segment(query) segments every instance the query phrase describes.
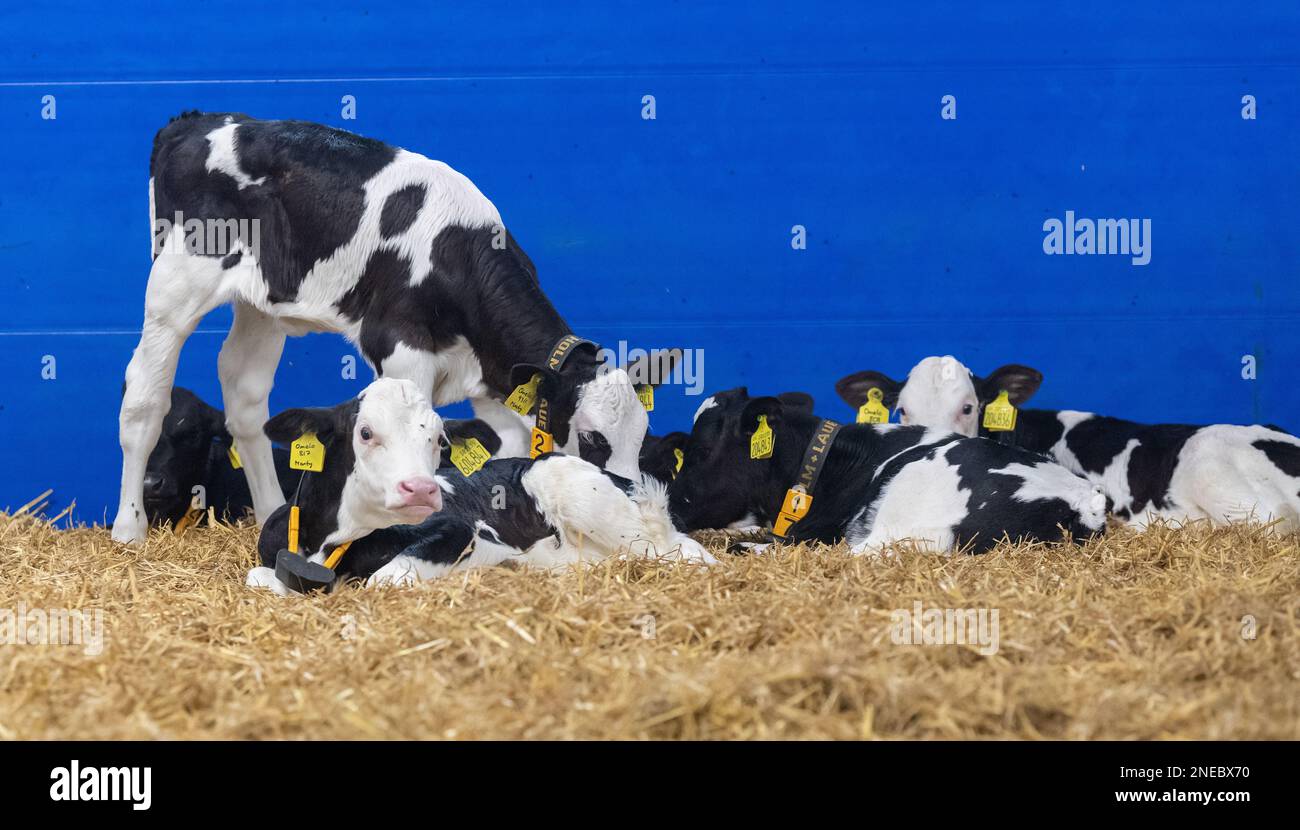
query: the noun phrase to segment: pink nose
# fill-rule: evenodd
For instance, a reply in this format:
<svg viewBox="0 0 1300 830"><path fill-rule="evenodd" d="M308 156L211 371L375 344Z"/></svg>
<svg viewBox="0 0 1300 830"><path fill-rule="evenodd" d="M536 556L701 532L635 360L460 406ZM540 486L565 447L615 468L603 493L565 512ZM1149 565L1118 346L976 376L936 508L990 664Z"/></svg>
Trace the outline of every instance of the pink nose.
<svg viewBox="0 0 1300 830"><path fill-rule="evenodd" d="M404 506L411 507L427 507L435 511L440 511L442 507L442 496L438 485L433 479L426 477L414 477L400 482L397 487Z"/></svg>

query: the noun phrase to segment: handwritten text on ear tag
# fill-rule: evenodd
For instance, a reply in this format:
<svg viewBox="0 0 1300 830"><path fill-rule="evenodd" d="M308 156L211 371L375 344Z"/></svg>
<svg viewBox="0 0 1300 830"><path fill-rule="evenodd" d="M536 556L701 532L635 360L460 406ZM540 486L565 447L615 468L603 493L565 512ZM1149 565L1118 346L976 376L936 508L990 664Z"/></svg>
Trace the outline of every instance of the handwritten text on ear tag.
<svg viewBox="0 0 1300 830"><path fill-rule="evenodd" d="M292 443L290 455L290 465L292 469L319 472L323 470L325 453L324 447L313 432L308 432L301 436Z"/></svg>
<svg viewBox="0 0 1300 830"><path fill-rule="evenodd" d="M506 406L524 416L530 412L536 401L538 393L538 388L542 378L541 374L537 373L526 383L518 385L505 401Z"/></svg>
<svg viewBox="0 0 1300 830"><path fill-rule="evenodd" d="M637 395L642 405L647 412L654 411L654 387L649 385L642 385L637 387Z"/></svg>
<svg viewBox="0 0 1300 830"><path fill-rule="evenodd" d="M868 400L858 409L856 423L862 423L877 424L888 423L890 415L889 409L882 404L883 392L879 387L873 387L868 392Z"/></svg>
<svg viewBox="0 0 1300 830"><path fill-rule="evenodd" d="M455 441L451 443L449 453L452 464L466 477L470 476L482 468L491 455L481 443L476 438L470 437L462 441Z"/></svg>
<svg viewBox="0 0 1300 830"><path fill-rule="evenodd" d="M1015 407L1009 400L1007 391L1003 390L998 395L996 399L985 407L983 426L990 431L998 432L1015 430L1017 411Z"/></svg>
<svg viewBox="0 0 1300 830"><path fill-rule="evenodd" d="M766 415L758 415L758 426L751 437L750 450L750 459L763 459L770 458L773 452L774 444L774 433L768 424Z"/></svg>

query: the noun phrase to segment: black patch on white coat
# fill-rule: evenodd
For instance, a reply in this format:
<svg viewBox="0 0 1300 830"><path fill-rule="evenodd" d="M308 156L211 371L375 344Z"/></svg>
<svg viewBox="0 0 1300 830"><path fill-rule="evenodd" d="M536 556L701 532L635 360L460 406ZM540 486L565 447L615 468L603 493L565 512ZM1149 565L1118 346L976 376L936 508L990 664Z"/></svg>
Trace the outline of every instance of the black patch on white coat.
<svg viewBox="0 0 1300 830"><path fill-rule="evenodd" d="M397 151L384 143L330 127L302 121L261 121L239 113L184 113L157 133L149 167L154 180L155 218L171 220L177 210L188 220L256 220L259 225L259 264L273 304L295 301L301 282L315 263L328 258L355 235L364 211L364 184L394 159ZM239 125L235 135L237 165L251 180L266 179L241 189L233 176L205 168L211 149L206 136L229 122Z"/></svg>
<svg viewBox="0 0 1300 830"><path fill-rule="evenodd" d="M391 193L385 201L380 218L380 234L385 240L399 235L411 227L424 204L427 192L426 186L420 184L412 184Z"/></svg>
<svg viewBox="0 0 1300 830"><path fill-rule="evenodd" d="M1251 445L1265 454L1273 465L1289 477L1300 478L1300 447L1288 442L1269 440L1257 440Z"/></svg>
<svg viewBox="0 0 1300 830"><path fill-rule="evenodd" d="M1139 442L1130 456L1126 472L1128 485L1132 499L1129 505L1117 505L1116 515L1125 519L1150 509L1161 510L1170 508L1170 487L1184 444L1203 427L1189 425L1167 424L1147 425L1105 416L1091 416L1070 428L1065 434L1065 446L1087 474L1101 475L1134 439ZM1061 433L1041 426L1053 421L1060 425L1057 411L1048 410L1022 410L1018 417L1016 437L1021 446L1038 452L1049 453L1060 440Z"/></svg>

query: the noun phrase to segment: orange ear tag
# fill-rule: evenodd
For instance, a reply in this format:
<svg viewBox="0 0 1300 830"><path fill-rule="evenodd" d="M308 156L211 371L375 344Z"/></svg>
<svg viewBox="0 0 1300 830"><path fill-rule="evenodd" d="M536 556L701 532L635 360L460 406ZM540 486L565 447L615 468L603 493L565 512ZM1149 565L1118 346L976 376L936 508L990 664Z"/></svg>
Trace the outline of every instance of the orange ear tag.
<svg viewBox="0 0 1300 830"><path fill-rule="evenodd" d="M531 442L530 458L536 458L545 453L553 452L553 436L548 432L533 426Z"/></svg>
<svg viewBox="0 0 1300 830"><path fill-rule="evenodd" d="M796 522L805 517L811 508L813 497L800 488L789 488L786 494L779 514L773 528L773 533L779 537L785 537Z"/></svg>

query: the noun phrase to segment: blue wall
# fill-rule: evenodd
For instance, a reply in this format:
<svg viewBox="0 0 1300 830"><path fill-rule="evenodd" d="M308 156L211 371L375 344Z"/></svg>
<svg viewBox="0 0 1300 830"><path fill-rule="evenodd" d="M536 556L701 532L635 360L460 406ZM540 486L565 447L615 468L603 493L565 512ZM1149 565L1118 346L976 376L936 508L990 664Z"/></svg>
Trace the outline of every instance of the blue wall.
<svg viewBox="0 0 1300 830"><path fill-rule="evenodd" d="M419 12L325 1L260 17L199 6L122 3L110 13L70 4L0 11L0 283L5 311L0 326L1 506L16 506L52 486L54 511L75 498L82 521L112 517L119 471L116 419L122 374L134 345L148 268L147 165L152 135L173 113L193 108L315 120L374 136L449 162L481 186L535 262L550 296L578 332L607 343L703 349L706 387L812 391L824 416L852 417L831 387L845 372L872 367L901 375L924 354L955 352L979 372L1011 360L1036 365L1048 376L1037 402L1154 420L1276 422L1300 430L1299 301L1300 13L1294 3L1070 4L904 4L906 12L857 3L741 4L737 14L716 3L651 5L494 3L477 12L446 2ZM1151 264L1134 267L1126 257L1044 255L1042 222L1072 209L1080 216L1150 218L1153 231ZM341 401L370 379L342 380L339 359L352 351L338 336L316 335L289 342L271 407ZM178 382L219 403L214 361L230 317L223 309L204 322L183 353ZM658 432L685 426L699 399L663 390L651 423ZM957 120L940 119L940 98L957 96ZM357 119L341 119L341 96L356 95ZM1243 121L1241 97L1255 95L1259 118ZM791 226L807 227L807 250L791 248ZM1256 356L1258 379L1241 378L1242 355ZM657 119L642 120L642 95L656 96ZM42 96L55 95L57 119L42 119ZM41 378L45 355L55 357L56 378Z"/></svg>

